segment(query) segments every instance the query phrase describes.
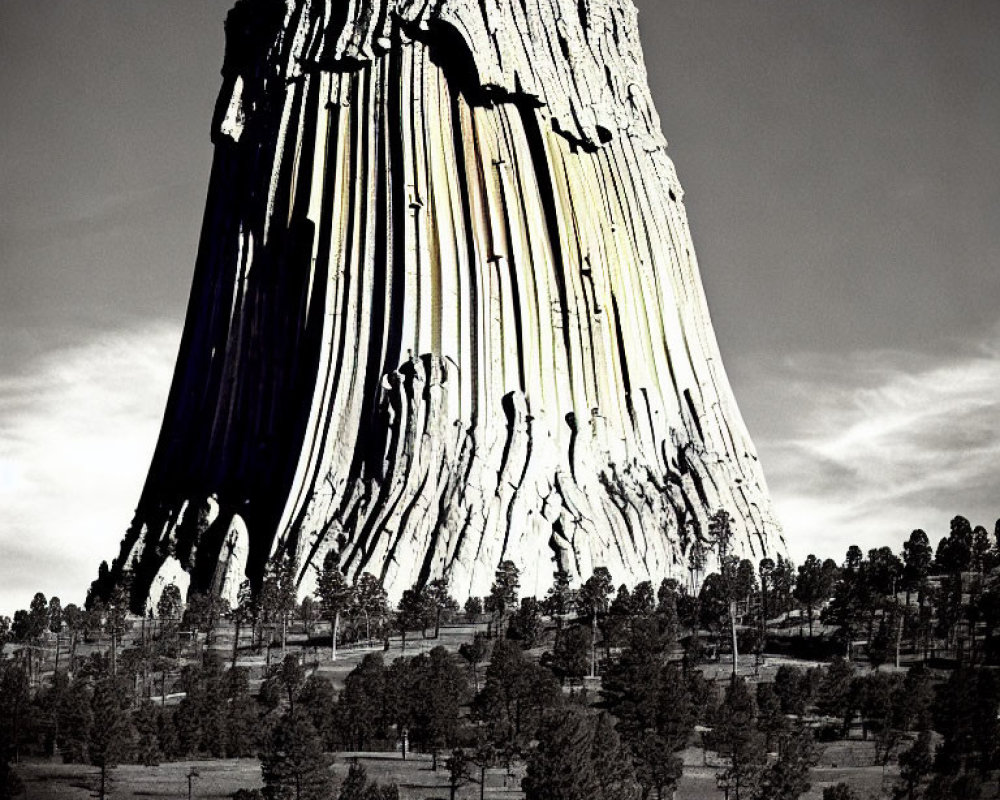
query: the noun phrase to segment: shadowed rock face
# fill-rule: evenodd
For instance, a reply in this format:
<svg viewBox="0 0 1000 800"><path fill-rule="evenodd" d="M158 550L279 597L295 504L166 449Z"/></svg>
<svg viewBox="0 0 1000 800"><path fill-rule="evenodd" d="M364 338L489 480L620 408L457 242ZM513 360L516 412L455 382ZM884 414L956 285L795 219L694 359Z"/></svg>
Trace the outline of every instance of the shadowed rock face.
<svg viewBox="0 0 1000 800"><path fill-rule="evenodd" d="M584 578L600 565L627 583L685 573L685 549L718 507L733 513L743 553L759 557L781 544L761 470L725 377L703 294L678 181L650 98L632 0L243 0L229 13L224 81L213 125L216 152L190 306L163 428L137 512L111 572L134 565L133 600L140 605L158 575L184 570L195 588L232 592L244 573L258 584L269 558L295 556L305 590L329 548L338 551L346 573L374 572L394 596L413 583L446 575L456 596L486 593L498 562L510 558L521 568L524 591L543 593L557 567Z"/></svg>

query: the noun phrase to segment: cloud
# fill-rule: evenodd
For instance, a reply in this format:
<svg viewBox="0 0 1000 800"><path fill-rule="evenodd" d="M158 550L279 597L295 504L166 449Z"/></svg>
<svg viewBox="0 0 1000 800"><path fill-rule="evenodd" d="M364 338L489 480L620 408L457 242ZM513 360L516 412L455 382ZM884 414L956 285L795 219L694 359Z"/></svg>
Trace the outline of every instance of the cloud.
<svg viewBox="0 0 1000 800"><path fill-rule="evenodd" d="M158 433L180 334L176 327L158 324L143 328L100 333L77 345L54 349L0 380L0 613L10 614L14 608L26 607L34 591L60 595L64 602L81 602L100 561L114 556L137 502Z"/></svg>
<svg viewBox="0 0 1000 800"><path fill-rule="evenodd" d="M1000 325L978 341L952 347L952 353L931 355L907 351L863 351L844 356L809 354L758 364L755 412L781 418L765 424L757 443L792 557L799 562L809 553L841 559L848 546L855 543L865 549L886 544L898 550L911 529L924 527L933 541L948 532L948 521L958 513L991 529L1000 512L1000 479Z"/></svg>

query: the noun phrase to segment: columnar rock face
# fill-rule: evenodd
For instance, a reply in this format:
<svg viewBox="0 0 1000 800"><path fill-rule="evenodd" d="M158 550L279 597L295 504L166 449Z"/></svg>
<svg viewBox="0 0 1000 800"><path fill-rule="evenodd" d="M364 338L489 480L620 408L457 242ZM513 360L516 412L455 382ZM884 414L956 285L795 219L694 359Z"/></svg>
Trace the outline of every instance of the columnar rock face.
<svg viewBox="0 0 1000 800"><path fill-rule="evenodd" d="M759 557L781 544L760 466L728 385L707 310L678 183L649 93L632 0L240 0L228 17L224 82L213 125L216 154L191 302L163 427L143 494L113 571L132 564L137 601L159 575L181 567L196 588L232 591L244 573L258 583L270 558L296 557L304 589L331 547L350 576L370 570L396 595L415 582L447 575L456 596L486 593L499 561L510 558L521 568L523 590L543 593L557 567L582 578L601 565L627 583L685 573L687 548L718 507L734 515L742 552Z"/></svg>

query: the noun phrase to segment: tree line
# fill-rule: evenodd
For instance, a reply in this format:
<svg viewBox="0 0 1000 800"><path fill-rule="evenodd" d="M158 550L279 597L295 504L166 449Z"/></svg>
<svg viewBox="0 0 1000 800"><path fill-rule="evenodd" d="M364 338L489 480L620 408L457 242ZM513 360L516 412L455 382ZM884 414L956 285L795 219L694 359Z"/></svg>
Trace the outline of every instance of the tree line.
<svg viewBox="0 0 1000 800"><path fill-rule="evenodd" d="M260 756L265 797L334 797L327 753L374 750L423 751L446 770L453 795L477 783L482 793L488 770L524 771L519 780L527 798L669 798L683 775L679 753L695 742L719 756L718 790L735 799L799 797L808 787L808 776L822 743L857 735L872 742L875 763L899 765L898 797L977 797L1000 767L1000 690L992 671L1000 553L999 541L957 516L935 550L923 531L913 531L898 555L889 548L849 548L842 563L810 557L797 568L783 557L754 564L731 553L731 519L720 511L709 526L710 538L689 548L688 579L617 586L602 567L573 589L569 575L558 571L544 598L520 597L518 568L511 562L500 563L489 595L459 604L443 580L406 590L394 609L372 575L349 583L333 555L325 560L314 597L296 603L289 565L276 564L257 596L244 589L236 607L168 587L149 617L127 616L127 588L81 608L36 594L31 606L0 626L15 655L0 662L0 745L4 796L14 796L19 788L12 767L24 753L99 766L102 787L116 763L151 764L170 759ZM398 634L403 655L387 663L378 651L367 654L339 690L312 670L301 646L268 667L260 682L238 661L241 625L250 635L249 648L261 647L265 631L288 651L288 633L295 624L312 644L325 636L331 657L351 637L372 643ZM819 638L836 650L829 663L805 671L782 666L770 681L737 672L739 654L753 653L755 669L777 633L806 642ZM405 656L407 634L439 637L441 627L460 616L485 626L458 647ZM395 788L372 783L358 769L342 784L361 797L390 797ZM723 685L705 678L703 663L730 650L733 673ZM206 645L222 624L235 631L231 658ZM911 666L906 673L879 670L908 648ZM953 654L947 673L931 669L937 651ZM178 632L197 631L185 656L179 652ZM41 643L54 638L55 658L44 657ZM868 673L848 658L863 649ZM847 787L833 787L831 797L850 797ZM167 705L168 681L179 701Z"/></svg>

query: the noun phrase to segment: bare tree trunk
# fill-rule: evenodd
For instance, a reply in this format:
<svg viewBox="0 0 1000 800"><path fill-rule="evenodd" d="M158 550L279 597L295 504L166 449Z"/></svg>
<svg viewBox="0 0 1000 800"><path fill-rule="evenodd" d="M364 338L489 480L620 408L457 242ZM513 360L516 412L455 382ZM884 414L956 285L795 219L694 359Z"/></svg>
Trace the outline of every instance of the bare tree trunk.
<svg viewBox="0 0 1000 800"><path fill-rule="evenodd" d="M241 626L241 622L239 614L235 614L234 634L231 667L235 668L237 664Z"/></svg>
<svg viewBox="0 0 1000 800"><path fill-rule="evenodd" d="M591 630L592 634L591 651L591 673L590 677L595 678L597 674L596 662L597 644L596 646L597 636L597 621L596 614L593 614Z"/></svg>
<svg viewBox="0 0 1000 800"><path fill-rule="evenodd" d="M733 658L732 675L735 677L738 673L738 654L737 643L736 620L736 605L735 601L730 601L730 610L732 649Z"/></svg>
<svg viewBox="0 0 1000 800"><path fill-rule="evenodd" d="M336 611L334 619L331 628L332 628L331 639L331 660L336 661L337 657L337 639L339 628L340 612Z"/></svg>
<svg viewBox="0 0 1000 800"><path fill-rule="evenodd" d="M897 622L897 632L895 646L895 665L896 669L900 669L900 657L901 645L903 630L903 616L901 613Z"/></svg>

